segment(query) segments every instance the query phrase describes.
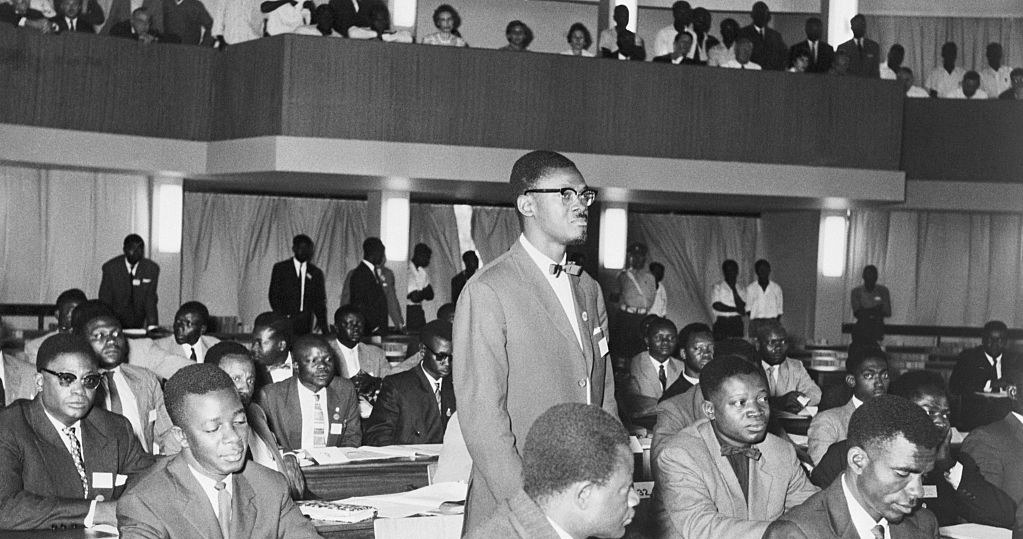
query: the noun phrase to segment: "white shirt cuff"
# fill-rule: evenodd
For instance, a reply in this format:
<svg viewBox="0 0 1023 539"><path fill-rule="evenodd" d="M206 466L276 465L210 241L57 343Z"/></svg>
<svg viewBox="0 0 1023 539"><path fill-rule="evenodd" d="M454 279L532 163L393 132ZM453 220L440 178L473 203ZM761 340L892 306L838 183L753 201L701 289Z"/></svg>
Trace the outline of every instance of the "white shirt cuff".
<svg viewBox="0 0 1023 539"><path fill-rule="evenodd" d="M954 466L945 473L945 476L948 481L953 487L954 489L958 490L960 484L962 479L963 467L961 463L957 462Z"/></svg>
<svg viewBox="0 0 1023 539"><path fill-rule="evenodd" d="M94 526L94 522L97 504L98 500L93 499L90 504L90 508L88 513L84 520L84 526L87 528L91 528Z"/></svg>
<svg viewBox="0 0 1023 539"><path fill-rule="evenodd" d="M27 19L26 17L22 17L19 21L17 26L20 27L25 27Z"/></svg>

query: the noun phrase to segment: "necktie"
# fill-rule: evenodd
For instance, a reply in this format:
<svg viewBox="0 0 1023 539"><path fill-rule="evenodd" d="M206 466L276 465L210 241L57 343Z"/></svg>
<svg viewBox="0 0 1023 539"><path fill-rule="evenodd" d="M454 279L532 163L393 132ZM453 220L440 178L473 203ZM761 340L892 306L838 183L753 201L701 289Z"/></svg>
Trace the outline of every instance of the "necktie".
<svg viewBox="0 0 1023 539"><path fill-rule="evenodd" d="M111 370L107 370L104 374L105 389L109 397L110 405L109 411L118 414L122 414L123 410L122 405L116 385L114 381L114 372Z"/></svg>
<svg viewBox="0 0 1023 539"><path fill-rule="evenodd" d="M326 434L325 425L321 403L321 399L319 394L314 394L313 425L313 446L317 448L321 448L326 446Z"/></svg>
<svg viewBox="0 0 1023 539"><path fill-rule="evenodd" d="M128 270L129 276L129 298L131 307L134 309L134 297L135 287L134 282L135 270L135 266L131 266Z"/></svg>
<svg viewBox="0 0 1023 539"><path fill-rule="evenodd" d="M441 391L441 382L437 382L435 385L435 399L437 403L438 409L443 414L442 400Z"/></svg>
<svg viewBox="0 0 1023 539"><path fill-rule="evenodd" d="M563 272L569 275L578 276L580 275L582 270L580 266L570 262L569 262L564 265L558 264L551 264L549 268L550 274L555 276L555 278L559 277L562 272Z"/></svg>
<svg viewBox="0 0 1023 539"><path fill-rule="evenodd" d="M194 346L190 346L191 353L190 354L190 360L194 362L198 362L197 354L196 353L195 348Z"/></svg>
<svg viewBox="0 0 1023 539"><path fill-rule="evenodd" d="M863 49L862 39L857 39L857 45L859 54L862 55Z"/></svg>
<svg viewBox="0 0 1023 539"><path fill-rule="evenodd" d="M665 367L663 362L659 367L658 378L662 388L662 391L666 389L667 385L667 380L666 376Z"/></svg>
<svg viewBox="0 0 1023 539"><path fill-rule="evenodd" d="M6 405L6 395L5 390L4 383L2 378L0 378L0 410Z"/></svg>
<svg viewBox="0 0 1023 539"><path fill-rule="evenodd" d="M766 371L768 382L769 388L773 388L775 384L775 374L777 367L772 365L767 368Z"/></svg>
<svg viewBox="0 0 1023 539"><path fill-rule="evenodd" d="M226 489L226 484L222 481L215 484L215 488L218 492L218 518L222 535L224 539L231 539L230 531L231 515L231 495Z"/></svg>
<svg viewBox="0 0 1023 539"><path fill-rule="evenodd" d="M816 64L817 58L817 43L815 42L811 42L811 53L812 63Z"/></svg>
<svg viewBox="0 0 1023 539"><path fill-rule="evenodd" d="M71 452L75 466L80 476L83 490L83 499L89 499L89 487L86 472L84 466L84 460L81 445L75 433L75 427L68 426L63 429L65 436L67 436L70 442Z"/></svg>
<svg viewBox="0 0 1023 539"><path fill-rule="evenodd" d="M750 459L759 461L761 454L759 449L755 447L743 447L724 445L721 448L721 455L723 456L742 455Z"/></svg>
<svg viewBox="0 0 1023 539"><path fill-rule="evenodd" d="M875 539L885 539L886 536L884 527L879 524L874 526L870 531Z"/></svg>

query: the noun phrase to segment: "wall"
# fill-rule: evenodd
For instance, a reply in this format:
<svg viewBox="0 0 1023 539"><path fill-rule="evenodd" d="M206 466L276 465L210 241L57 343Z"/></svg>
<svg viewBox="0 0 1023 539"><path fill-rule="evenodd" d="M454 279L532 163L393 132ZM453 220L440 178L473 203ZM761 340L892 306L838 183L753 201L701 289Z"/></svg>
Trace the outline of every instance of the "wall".
<svg viewBox="0 0 1023 539"><path fill-rule="evenodd" d="M820 211L790 211L786 212L766 212L761 215L761 228L766 258L772 265L772 277L783 289L785 310L782 321L792 339L800 341L812 340L815 336L814 323L818 308L817 252Z"/></svg>

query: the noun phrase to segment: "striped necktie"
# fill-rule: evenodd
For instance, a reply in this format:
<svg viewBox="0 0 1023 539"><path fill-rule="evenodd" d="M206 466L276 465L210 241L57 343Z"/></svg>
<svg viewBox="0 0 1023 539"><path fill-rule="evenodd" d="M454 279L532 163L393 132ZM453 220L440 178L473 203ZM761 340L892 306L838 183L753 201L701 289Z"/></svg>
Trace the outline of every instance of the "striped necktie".
<svg viewBox="0 0 1023 539"><path fill-rule="evenodd" d="M326 429L321 402L321 398L319 394L314 394L313 423L313 447L319 448L326 447Z"/></svg>

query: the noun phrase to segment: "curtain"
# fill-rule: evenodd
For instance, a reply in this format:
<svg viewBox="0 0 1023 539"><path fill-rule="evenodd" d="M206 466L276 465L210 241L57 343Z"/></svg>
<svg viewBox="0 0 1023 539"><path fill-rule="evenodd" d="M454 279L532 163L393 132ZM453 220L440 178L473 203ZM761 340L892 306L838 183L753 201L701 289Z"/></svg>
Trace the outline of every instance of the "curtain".
<svg viewBox="0 0 1023 539"><path fill-rule="evenodd" d="M666 287L668 303L668 317L680 327L692 322L713 323L710 297L713 285L722 280L721 263L730 258L738 262L740 269L739 283L744 284L753 279L753 264L762 250L760 224L758 218L629 213L628 240L645 243L649 250L647 262L659 262L665 266L665 277L662 285Z"/></svg>
<svg viewBox="0 0 1023 539"><path fill-rule="evenodd" d="M877 41L881 47L881 61L885 61L888 48L895 43L901 43L906 49L905 65L914 71L917 86L923 86L927 74L935 67L941 65L940 48L946 41L953 41L959 46L958 62L964 69L980 71L987 66L986 49L988 43L997 42L1003 46L1003 65L1023 66L1023 19L922 17L888 16L867 16L867 36Z"/></svg>
<svg viewBox="0 0 1023 539"><path fill-rule="evenodd" d="M517 212L514 208L473 206L472 219L472 237L481 258L481 266L491 262L510 248L521 234L521 228L519 224ZM460 261L457 267L461 268Z"/></svg>
<svg viewBox="0 0 1023 539"><path fill-rule="evenodd" d="M133 232L147 239L149 228L149 179L143 176L0 166L0 259L0 302L53 303L61 291L71 288L81 288L89 297L96 297L101 279L101 267L104 262L120 254L124 237Z"/></svg>
<svg viewBox="0 0 1023 539"><path fill-rule="evenodd" d="M215 316L237 315L244 328L250 330L252 321L260 313L269 310L268 289L273 264L292 256L291 246L294 235L304 233L312 238L316 248L313 261L325 274L328 317L339 307L343 278L361 259L361 245L367 234L366 217L368 204L363 201L201 193L185 193L182 250L182 301L202 300Z"/></svg>
<svg viewBox="0 0 1023 539"><path fill-rule="evenodd" d="M462 268L459 240L454 209L452 205L422 204L412 204L410 216L409 255L410 260L416 243L424 243L432 249L431 263L427 270L435 295L434 300L422 303L427 322L435 319L437 309L442 305L451 301L451 280ZM399 293L399 299L405 304L405 293Z"/></svg>

